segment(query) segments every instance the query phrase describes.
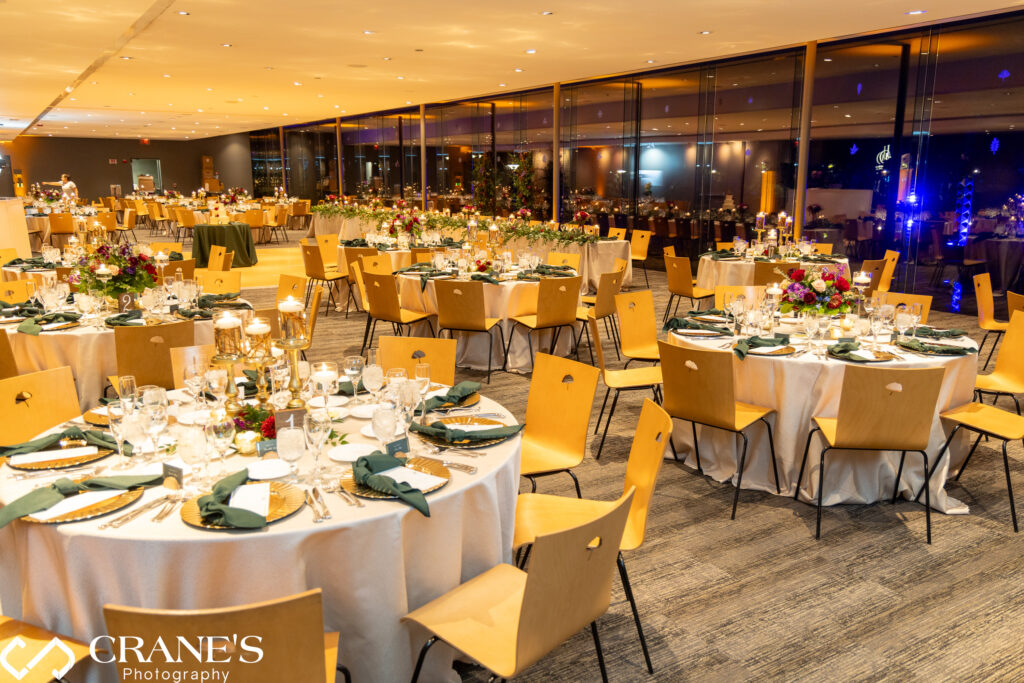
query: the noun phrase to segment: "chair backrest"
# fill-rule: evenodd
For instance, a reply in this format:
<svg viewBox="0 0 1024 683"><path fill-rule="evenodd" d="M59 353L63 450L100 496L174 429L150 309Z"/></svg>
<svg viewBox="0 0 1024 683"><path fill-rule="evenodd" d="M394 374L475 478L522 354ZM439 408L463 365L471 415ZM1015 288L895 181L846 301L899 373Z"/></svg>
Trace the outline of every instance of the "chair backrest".
<svg viewBox="0 0 1024 683"><path fill-rule="evenodd" d="M720 251L725 250L732 250L734 247L734 242L730 240L731 241L716 241L716 250Z"/></svg>
<svg viewBox="0 0 1024 683"><path fill-rule="evenodd" d="M608 237L615 240L625 240L626 238L627 232L626 228L614 228L610 227L608 231Z"/></svg>
<svg viewBox="0 0 1024 683"><path fill-rule="evenodd" d="M310 207L310 200L301 200L292 204L292 216L303 216L308 215Z"/></svg>
<svg viewBox="0 0 1024 683"><path fill-rule="evenodd" d="M204 371L211 367L210 361L216 353L216 348L214 344L207 344L169 348L173 388L178 389L185 387L185 370L191 366L195 366Z"/></svg>
<svg viewBox="0 0 1024 683"><path fill-rule="evenodd" d="M310 299L310 303L307 318L307 339L312 340L316 324L318 317L324 291L324 287L320 285L314 285Z"/></svg>
<svg viewBox="0 0 1024 683"><path fill-rule="evenodd" d="M621 290L622 283L625 274L624 271L614 271L606 273L602 273L600 277L595 297L594 312L594 316L599 319L604 318L615 313L615 297Z"/></svg>
<svg viewBox="0 0 1024 683"><path fill-rule="evenodd" d="M0 282L0 300L10 304L27 302L33 295L35 290L35 283L30 278Z"/></svg>
<svg viewBox="0 0 1024 683"><path fill-rule="evenodd" d="M173 389L174 379L170 355L170 348L195 345L194 322L190 320L164 324L157 326L123 326L114 328L115 349L118 375L135 375L138 386L152 385Z"/></svg>
<svg viewBox="0 0 1024 683"><path fill-rule="evenodd" d="M598 368L568 359L537 352L531 379L526 412L524 433L541 447L577 455L582 463L585 452L589 421L600 372Z"/></svg>
<svg viewBox="0 0 1024 683"><path fill-rule="evenodd" d="M102 226L106 232L111 232L116 231L117 227L116 216L113 212L100 212L88 219L90 225L95 224Z"/></svg>
<svg viewBox="0 0 1024 683"><path fill-rule="evenodd" d="M275 221L276 227L286 228L289 214L289 206L281 204L277 206L275 212Z"/></svg>
<svg viewBox="0 0 1024 683"><path fill-rule="evenodd" d="M567 278L556 277L540 279L538 291L537 326L541 328L563 325L572 325L576 319L580 288L582 280L581 276Z"/></svg>
<svg viewBox="0 0 1024 683"><path fill-rule="evenodd" d="M664 246L663 255L667 257L675 257L676 255L675 246L673 245Z"/></svg>
<svg viewBox="0 0 1024 683"><path fill-rule="evenodd" d="M202 285L203 293L210 294L215 294L236 293L241 291L241 271L202 271L200 270L195 272L195 279Z"/></svg>
<svg viewBox="0 0 1024 683"><path fill-rule="evenodd" d="M322 260L325 264L336 260L336 257L339 244L338 234L322 234L315 237L317 245L320 247Z"/></svg>
<svg viewBox="0 0 1024 683"><path fill-rule="evenodd" d="M350 263L350 276L359 293L360 300L367 311L369 306L367 293L365 284L359 264L357 263Z"/></svg>
<svg viewBox="0 0 1024 683"><path fill-rule="evenodd" d="M159 281L162 285L165 279L173 280L176 274L180 272L183 279L188 280L194 279L195 271L195 259L186 259L179 261L171 261L164 267L160 275Z"/></svg>
<svg viewBox="0 0 1024 683"><path fill-rule="evenodd" d="M645 398L642 407L640 417L635 430L626 468L624 491L635 490L620 549L631 550L639 547L643 542L650 503L658 475L672 432L672 418L664 409L654 402Z"/></svg>
<svg viewBox="0 0 1024 683"><path fill-rule="evenodd" d="M619 322L619 338L622 352L628 356L636 355L631 352L654 347L657 341L658 325L655 311L654 298L651 290L641 290L617 294L614 298L614 303Z"/></svg>
<svg viewBox="0 0 1024 683"><path fill-rule="evenodd" d="M748 302L763 299L766 290L766 286L730 285L717 285L714 290L714 305L716 309L723 309L729 299L741 295L745 296Z"/></svg>
<svg viewBox="0 0 1024 683"><path fill-rule="evenodd" d="M1024 311L1024 295L1009 291L1007 291L1006 294L1007 300L1008 316L1012 319L1014 312L1019 311Z"/></svg>
<svg viewBox="0 0 1024 683"><path fill-rule="evenodd" d="M889 292L884 293L884 303L896 306L903 304L920 304L922 312L921 317L921 324L927 324L931 306L934 298L930 295L921 295L905 293Z"/></svg>
<svg viewBox="0 0 1024 683"><path fill-rule="evenodd" d="M243 221L251 227L249 228L261 228L264 224L264 214L262 209L250 209L245 211Z"/></svg>
<svg viewBox="0 0 1024 683"><path fill-rule="evenodd" d="M870 276L870 283L865 291L865 296L870 297L876 290L881 283L883 278L883 273L886 263L884 259L866 260L862 262L861 271L868 273Z"/></svg>
<svg viewBox="0 0 1024 683"><path fill-rule="evenodd" d="M410 377L414 377L416 363L429 363L431 381L448 385L455 385L456 340L424 337L405 337L381 336L378 341L379 362L384 371L394 368L404 368Z"/></svg>
<svg viewBox="0 0 1024 683"><path fill-rule="evenodd" d="M280 318L279 313L276 307L270 308L254 309L254 317L261 317L266 319L271 328L271 338L276 339L281 338ZM308 336L306 338L312 338Z"/></svg>
<svg viewBox="0 0 1024 683"><path fill-rule="evenodd" d="M53 213L49 217L50 230L51 234L71 234L75 232L74 216L70 213Z"/></svg>
<svg viewBox="0 0 1024 683"><path fill-rule="evenodd" d="M129 229L134 227L136 222L137 213L135 209L125 209L123 214L122 221L122 225L124 229Z"/></svg>
<svg viewBox="0 0 1024 683"><path fill-rule="evenodd" d="M819 242L814 244L814 250L817 254L826 255L831 255L833 252L834 243L826 242Z"/></svg>
<svg viewBox="0 0 1024 683"><path fill-rule="evenodd" d="M797 262L778 262L754 262L754 280L753 284L756 286L765 286L771 283L783 280L785 276L777 274L776 270L786 273L793 269L798 269L801 265Z"/></svg>
<svg viewBox="0 0 1024 683"><path fill-rule="evenodd" d="M693 273L689 257L670 255L666 254L664 258L669 293L689 298L693 296Z"/></svg>
<svg viewBox="0 0 1024 683"><path fill-rule="evenodd" d="M360 262L361 267L364 274L368 273L384 275L389 275L393 273L392 261L390 255L385 253L380 253L363 257Z"/></svg>
<svg viewBox="0 0 1024 683"><path fill-rule="evenodd" d="M9 335L5 333L0 336L0 379L4 379L18 375L17 363L12 348Z"/></svg>
<svg viewBox="0 0 1024 683"><path fill-rule="evenodd" d="M1024 312L1015 312L1011 310L1009 326L1002 340L996 360L995 371L1002 375L1014 378L1019 382L1024 382Z"/></svg>
<svg viewBox="0 0 1024 683"><path fill-rule="evenodd" d="M400 306L395 275L382 275L370 273L361 273L361 277L365 285L367 300L364 302L373 318L394 322L400 321Z"/></svg>
<svg viewBox="0 0 1024 683"><path fill-rule="evenodd" d="M164 642L170 646L172 655L181 654L181 664L175 659L168 661L158 652L145 663L128 658L117 666L124 681L129 679L128 670L149 677L199 670L210 657L221 663L215 666L216 671L226 678L254 683L271 683L277 681L325 681L327 676L321 590L317 589L284 598L234 607L198 610L157 610L106 604L103 608L107 633L113 638L141 639L143 643ZM179 651L174 644L183 640L192 645L200 655L197 659L182 646ZM261 648L262 656L258 663L252 663L257 655L245 649L245 645ZM222 641L210 644L209 637L228 634ZM238 634L238 642L231 642L231 634Z"/></svg>
<svg viewBox="0 0 1024 683"><path fill-rule="evenodd" d="M631 258L635 260L645 260L647 257L652 232L648 230L634 230L630 236L630 246Z"/></svg>
<svg viewBox="0 0 1024 683"><path fill-rule="evenodd" d="M735 428L735 410L733 364L733 355L732 351L706 350L687 345L681 346L659 341L659 347L663 374L664 408L673 417L731 430Z"/></svg>
<svg viewBox="0 0 1024 683"><path fill-rule="evenodd" d="M169 254L173 251L174 252L183 253L183 246L182 242L153 242L148 245L154 255L155 253L162 252L165 254Z"/></svg>
<svg viewBox="0 0 1024 683"><path fill-rule="evenodd" d="M1 266L18 257L17 254L17 249L13 248L0 248L0 266Z"/></svg>
<svg viewBox="0 0 1024 683"><path fill-rule="evenodd" d="M373 247L346 247L339 250L343 252L343 258L338 260L342 260L346 263L348 270L350 283L354 283L355 281L352 271L353 264L360 264L362 258L375 255L379 252Z"/></svg>
<svg viewBox="0 0 1024 683"><path fill-rule="evenodd" d="M515 667L517 673L534 664L559 645L599 618L607 609L610 603L612 580L623 532L633 497L632 489L592 519L560 531L539 536L534 540L518 626Z"/></svg>
<svg viewBox="0 0 1024 683"><path fill-rule="evenodd" d="M973 277L976 298L977 310L977 315L979 326L986 323L990 323L994 321L994 302L992 290L990 274L986 272L978 274Z"/></svg>
<svg viewBox="0 0 1024 683"><path fill-rule="evenodd" d="M883 450L923 450L927 449L945 368L900 369L856 366L848 363L845 367L837 418L835 447Z"/></svg>
<svg viewBox="0 0 1024 683"><path fill-rule="evenodd" d="M434 284L437 303L438 329L486 331L486 314L483 281L434 280Z"/></svg>
<svg viewBox="0 0 1024 683"><path fill-rule="evenodd" d="M574 253L549 252L546 257L546 264L558 266L566 265L571 267L578 272L580 267L581 258L581 254Z"/></svg>
<svg viewBox="0 0 1024 683"><path fill-rule="evenodd" d="M81 414L74 381L70 367L65 366L52 369L20 375L0 380L0 445L11 445L25 442L46 430Z"/></svg>
<svg viewBox="0 0 1024 683"><path fill-rule="evenodd" d="M284 299L290 296L296 299L303 299L305 295L305 291L308 284L308 279L304 277L285 274L279 275L279 282L276 293L275 302L279 302Z"/></svg>
<svg viewBox="0 0 1024 683"><path fill-rule="evenodd" d="M876 291L887 292L890 290L892 279L894 275L899 256L899 251L887 250L883 258L884 264Z"/></svg>
<svg viewBox="0 0 1024 683"><path fill-rule="evenodd" d="M211 245L208 258L208 270L221 272L230 270L230 261L228 257L229 252L227 252L226 247L219 245Z"/></svg>
<svg viewBox="0 0 1024 683"><path fill-rule="evenodd" d="M304 266L306 276L315 279L326 279L326 272L321 251L318 245L300 245Z"/></svg>

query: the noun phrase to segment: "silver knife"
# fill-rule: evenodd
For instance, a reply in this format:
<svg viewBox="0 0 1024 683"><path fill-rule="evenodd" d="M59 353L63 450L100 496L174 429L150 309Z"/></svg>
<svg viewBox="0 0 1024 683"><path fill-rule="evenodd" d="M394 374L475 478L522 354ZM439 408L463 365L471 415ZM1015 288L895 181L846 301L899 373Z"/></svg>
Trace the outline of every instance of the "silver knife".
<svg viewBox="0 0 1024 683"><path fill-rule="evenodd" d="M313 522L318 523L322 522L323 520L319 511L313 500L311 493L307 489L304 492L305 503L310 507L314 517Z"/></svg>
<svg viewBox="0 0 1024 683"><path fill-rule="evenodd" d="M169 499L170 495L168 494L153 500L125 514L106 522L98 527L99 529L118 528L164 503Z"/></svg>
<svg viewBox="0 0 1024 683"><path fill-rule="evenodd" d="M332 517L329 509L324 499L322 492L318 486L314 486L312 489L313 500L318 503L320 507L323 519L331 519Z"/></svg>

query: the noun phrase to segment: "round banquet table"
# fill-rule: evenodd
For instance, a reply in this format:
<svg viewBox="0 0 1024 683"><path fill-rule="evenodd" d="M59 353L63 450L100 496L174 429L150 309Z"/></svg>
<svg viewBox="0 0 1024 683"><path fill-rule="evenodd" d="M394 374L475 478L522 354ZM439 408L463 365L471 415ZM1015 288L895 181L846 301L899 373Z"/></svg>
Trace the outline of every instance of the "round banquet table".
<svg viewBox="0 0 1024 683"><path fill-rule="evenodd" d="M28 270L24 270L19 266L5 266L0 269L0 277L4 282L31 278L32 274L51 274L56 276L56 269L42 268L33 268Z"/></svg>
<svg viewBox="0 0 1024 683"><path fill-rule="evenodd" d="M458 366L486 371L488 366L488 349L492 352L492 369L501 369L505 351L502 340L507 344L510 333L514 334L507 365L509 371L528 373L532 371L533 361L527 336L527 328L517 325L514 332L512 317L537 314L539 282L509 279L498 284L483 282L485 317L498 319L504 336L497 334L453 332L459 348L456 360ZM402 308L437 316L437 300L434 280L429 279L424 290L419 274L400 274L397 278L400 304ZM531 333L534 351L546 351L553 335L551 329ZM572 339L563 329L558 338L555 354L566 356L572 349ZM417 333L426 336L430 330L423 322L417 326ZM578 334L580 322L573 326L573 337ZM436 316L431 323L437 331Z"/></svg>
<svg viewBox="0 0 1024 683"><path fill-rule="evenodd" d="M966 250L966 258L985 260L987 269L992 277L992 286L994 291L1002 292L1008 289L1013 285L1011 281L1021 264L1024 253L1024 238L992 238L979 241L973 240L969 241Z"/></svg>
<svg viewBox="0 0 1024 683"><path fill-rule="evenodd" d="M792 496L796 490L801 461L814 416L836 417L846 362L835 358L823 360L809 353L796 357L748 356L742 361L733 354L735 400L775 409L768 419L772 425L782 495ZM826 465L823 504L868 503L891 498L900 457L900 452L873 453L835 450L829 453ZM904 358L868 366L890 368L919 368L940 366L946 369L932 426L928 450L930 465L947 437L937 413L972 401L977 368L977 354L925 358L891 346L883 346ZM709 427L697 426L703 472L717 481L735 483L740 450L736 435ZM742 488L776 493L767 435L763 424L755 424L746 430L749 442ZM967 514L967 505L948 496L943 488L952 464L957 466L964 457L966 436L959 433L929 482L932 507L945 513ZM817 497L818 467L822 443L817 435L812 442L801 486L801 501L815 501ZM901 495L914 498L924 480L920 458L909 453L901 480ZM676 419L672 441L680 455L686 450L686 463L695 468L692 423ZM715 349L723 347L727 339L683 337L673 332L668 335L669 343ZM974 341L964 340L961 344L976 348Z"/></svg>
<svg viewBox="0 0 1024 683"><path fill-rule="evenodd" d="M699 261L696 286L702 288L711 290L720 285L744 285L749 286L754 284L755 262L742 259L725 259L715 260L709 255L703 255ZM839 258L835 264L806 262L801 262L800 267L809 268L817 266L837 267L848 274L849 267L847 258Z"/></svg>
<svg viewBox="0 0 1024 683"><path fill-rule="evenodd" d="M632 283L632 262L629 242L625 240L612 240L602 239L587 245L571 244L562 245L546 240L532 242L519 238L508 243L505 248L513 250L515 254L528 253L539 255L546 264L548 254L552 252L563 253L577 253L581 255L579 272L582 277L581 292L596 292L602 273L614 272L615 259L623 259L626 263L626 270L621 287L628 288Z"/></svg>
<svg viewBox="0 0 1024 683"><path fill-rule="evenodd" d="M359 218L350 218L338 215L327 217L314 212L306 237L334 234L341 240L347 240L361 238L366 232L371 232L377 227Z"/></svg>
<svg viewBox="0 0 1024 683"><path fill-rule="evenodd" d="M233 222L225 225L198 224L194 226L192 250L192 258L196 259L196 267L201 268L207 267L211 245L223 246L234 253L232 264L232 268L253 266L258 260L252 231L247 223Z"/></svg>
<svg viewBox="0 0 1024 683"><path fill-rule="evenodd" d="M104 518L63 525L47 525L16 521L0 531L0 603L5 614L87 641L106 632L101 606L109 603L157 609L219 608L279 598L317 588L323 590L324 630L340 632L339 661L350 669L354 681L409 681L418 651L429 635L399 618L499 563L510 562L519 474L520 436L481 450L481 457L456 459L478 467L475 475L453 471L450 484L427 496L431 514L429 518L398 501L366 500L363 508L347 506L338 495L326 494L332 518L314 526L310 511L304 508L289 517L258 531L208 531L186 526L176 512L160 523L153 523L150 512L118 529L98 530ZM451 666L453 651L445 648L445 653L431 652L421 680L459 680ZM0 471L0 502L6 503L51 480L15 482L8 467ZM349 418L341 426L351 443L373 442L358 433L368 421ZM116 681L112 667L88 664L85 681ZM226 462L226 471L237 472L255 459L235 456ZM480 404L484 412L508 412L485 397ZM137 506L161 495L159 488L147 490ZM300 471L308 472L313 459L300 460ZM76 668L69 680L84 680Z"/></svg>
<svg viewBox="0 0 1024 683"><path fill-rule="evenodd" d="M108 376L117 375L117 363L114 338L114 329L108 327L94 328L83 325L66 330L44 331L37 336L17 332L17 323L4 326L20 373L35 372L69 365L75 380L80 408L87 410L99 404ZM195 325L195 345L213 344L213 329L211 320L196 320Z"/></svg>

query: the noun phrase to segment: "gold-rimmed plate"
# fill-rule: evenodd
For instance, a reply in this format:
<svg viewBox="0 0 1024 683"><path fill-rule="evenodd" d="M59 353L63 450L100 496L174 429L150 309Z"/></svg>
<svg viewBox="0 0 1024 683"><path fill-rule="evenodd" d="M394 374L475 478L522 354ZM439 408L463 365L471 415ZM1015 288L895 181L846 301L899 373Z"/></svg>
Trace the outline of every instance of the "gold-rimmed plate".
<svg viewBox="0 0 1024 683"><path fill-rule="evenodd" d="M405 467L444 479L444 481L432 487L420 491L425 494L438 490L447 484L451 478L451 473L441 462L432 459L413 457L405 460ZM350 469L347 474L342 476L339 483L344 490L357 496L370 499L398 499L395 495L380 492L362 484L356 483Z"/></svg>
<svg viewBox="0 0 1024 683"><path fill-rule="evenodd" d="M747 355L752 356L772 357L775 356L787 356L795 353L796 349L792 345L787 345L769 352L763 352L757 348L752 348L748 350Z"/></svg>
<svg viewBox="0 0 1024 683"><path fill-rule="evenodd" d="M458 408L464 408L473 406L479 403L481 398L478 392L475 392L464 397L457 402L447 401L434 409L434 412L442 412Z"/></svg>
<svg viewBox="0 0 1024 683"><path fill-rule="evenodd" d="M70 468L98 461L112 454L112 450L99 448L95 454L83 455L78 456L16 465L8 458L7 465L13 469L26 471L55 470ZM69 440L65 446L59 447L60 450L83 447L89 445L83 440Z"/></svg>
<svg viewBox="0 0 1024 683"><path fill-rule="evenodd" d="M458 447L462 449L472 449L485 448L505 441L509 437L504 437L481 440L466 440L449 442L441 438L416 432L414 432L418 437L427 442L443 448L450 447ZM457 429L461 425L483 425L496 427L507 426L496 419L471 416L453 416L442 418L438 421L446 425Z"/></svg>
<svg viewBox="0 0 1024 683"><path fill-rule="evenodd" d="M58 524L83 521L110 514L118 511L130 505L139 499L143 494L145 489L142 487L126 490L118 495L99 502L47 520L39 520L28 516L22 517L23 521L39 524Z"/></svg>
<svg viewBox="0 0 1024 683"><path fill-rule="evenodd" d="M898 358L895 354L885 351L872 351L873 357L872 359L857 359L853 360L836 356L829 351L829 356L840 360L844 360L848 362L876 363L881 362L887 362Z"/></svg>
<svg viewBox="0 0 1024 683"><path fill-rule="evenodd" d="M711 315L707 316L693 316L691 319L696 321L714 324L729 324L731 321L727 318L723 316L718 316Z"/></svg>
<svg viewBox="0 0 1024 683"><path fill-rule="evenodd" d="M0 318L0 325L18 324L26 320L26 317L14 317L10 318Z"/></svg>
<svg viewBox="0 0 1024 683"><path fill-rule="evenodd" d="M104 413L100 413L93 409L83 414L83 420L87 423L94 426L107 427L109 426L109 416Z"/></svg>
<svg viewBox="0 0 1024 683"><path fill-rule="evenodd" d="M294 485L278 481L248 482L246 485L263 484L269 484L270 489L269 510L266 520L269 524L279 521L293 514L302 508L305 503L303 491ZM202 496L197 496L185 501L180 513L182 520L187 524L194 527L213 530L238 530L234 527L210 524L203 521L198 505L198 499Z"/></svg>
<svg viewBox="0 0 1024 683"><path fill-rule="evenodd" d="M55 327L41 329L42 334L43 333L61 331L74 328L79 326L81 324L77 321L71 321Z"/></svg>
<svg viewBox="0 0 1024 683"><path fill-rule="evenodd" d="M105 322L105 326L109 328L124 327L144 327L155 326L163 324L166 322L153 318L142 318L142 324L136 323L132 323L125 325L112 325Z"/></svg>
<svg viewBox="0 0 1024 683"><path fill-rule="evenodd" d="M710 338L726 336L729 333L723 332L717 332L712 330L692 329L673 329L672 333L679 336L697 338Z"/></svg>

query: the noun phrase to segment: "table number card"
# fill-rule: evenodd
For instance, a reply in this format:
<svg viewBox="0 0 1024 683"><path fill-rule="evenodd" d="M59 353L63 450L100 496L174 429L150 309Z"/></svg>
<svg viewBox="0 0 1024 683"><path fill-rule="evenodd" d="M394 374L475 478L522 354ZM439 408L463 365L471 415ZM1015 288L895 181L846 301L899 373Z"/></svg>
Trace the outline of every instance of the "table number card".
<svg viewBox="0 0 1024 683"><path fill-rule="evenodd" d="M274 411L275 429L290 428L303 429L303 422L306 411L304 408L291 409Z"/></svg>

